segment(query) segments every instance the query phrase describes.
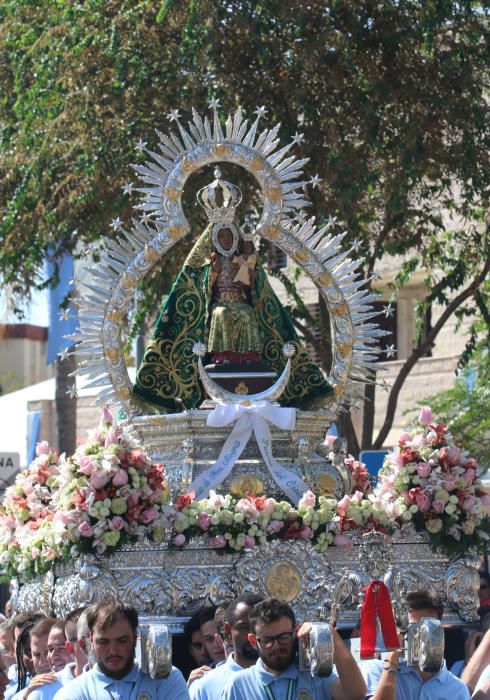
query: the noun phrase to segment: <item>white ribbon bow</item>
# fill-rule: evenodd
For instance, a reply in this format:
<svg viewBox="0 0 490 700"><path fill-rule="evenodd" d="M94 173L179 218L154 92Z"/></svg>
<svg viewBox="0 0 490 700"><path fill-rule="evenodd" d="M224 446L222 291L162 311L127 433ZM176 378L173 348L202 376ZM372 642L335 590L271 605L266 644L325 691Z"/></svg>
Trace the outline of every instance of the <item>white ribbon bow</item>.
<svg viewBox="0 0 490 700"><path fill-rule="evenodd" d="M244 449L253 432L265 463L278 487L296 504L309 488L297 475L274 460L272 453L272 440L269 425L271 423L283 430L292 430L295 425L296 409L273 406L270 401L264 400L246 406L242 404L219 405L208 415L207 424L211 427L221 427L235 423L232 431L226 440L215 464L196 478L191 485L189 491L194 491L196 500L207 497L211 489L213 489L226 478Z"/></svg>

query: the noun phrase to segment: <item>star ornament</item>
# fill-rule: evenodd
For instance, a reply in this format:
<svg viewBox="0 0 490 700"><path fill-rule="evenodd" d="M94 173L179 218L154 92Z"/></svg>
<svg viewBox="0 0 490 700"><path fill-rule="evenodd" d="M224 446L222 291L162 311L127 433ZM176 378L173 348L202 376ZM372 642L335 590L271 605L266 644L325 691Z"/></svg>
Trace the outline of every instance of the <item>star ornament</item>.
<svg viewBox="0 0 490 700"><path fill-rule="evenodd" d="M77 387L76 386L76 381L69 389L66 393L72 399L74 399L78 397Z"/></svg>
<svg viewBox="0 0 490 700"><path fill-rule="evenodd" d="M63 348L58 354L59 360L62 362L66 360L70 355L70 348L68 347Z"/></svg>
<svg viewBox="0 0 490 700"><path fill-rule="evenodd" d="M266 115L268 110L267 110L265 106L261 106L256 109L254 113L255 114L260 118Z"/></svg>
<svg viewBox="0 0 490 700"><path fill-rule="evenodd" d="M118 216L117 218L112 220L110 225L113 230L115 231L121 228L122 226L122 221Z"/></svg>
<svg viewBox="0 0 490 700"><path fill-rule="evenodd" d="M295 144L301 144L305 139L304 134L297 132L296 132L293 137L292 143Z"/></svg>
<svg viewBox="0 0 490 700"><path fill-rule="evenodd" d="M396 350L394 345L390 345L392 346L386 346L384 352L385 350L385 352L387 359L394 358L396 354Z"/></svg>
<svg viewBox="0 0 490 700"><path fill-rule="evenodd" d="M130 195L132 192L133 187L133 183L129 182L131 183L125 183L122 188L123 190L123 194L128 195Z"/></svg>
<svg viewBox="0 0 490 700"><path fill-rule="evenodd" d="M390 302L389 304L384 306L383 309L384 314L386 318L389 318L393 316L394 314L394 308L392 304Z"/></svg>
<svg viewBox="0 0 490 700"><path fill-rule="evenodd" d="M146 147L148 142L144 141L140 138L135 147L137 151L142 152Z"/></svg>
<svg viewBox="0 0 490 700"><path fill-rule="evenodd" d="M381 389L382 391L389 392L391 386L387 380L383 379L378 385Z"/></svg>
<svg viewBox="0 0 490 700"><path fill-rule="evenodd" d="M318 187L322 181L322 180L317 173L316 175L311 178L310 183L314 189Z"/></svg>
<svg viewBox="0 0 490 700"><path fill-rule="evenodd" d="M182 117L177 109L172 109L167 115L168 120L171 122L175 121L176 123Z"/></svg>
<svg viewBox="0 0 490 700"><path fill-rule="evenodd" d="M220 105L220 103L219 99L212 98L209 103L208 106L209 109L214 109L212 110L216 111Z"/></svg>

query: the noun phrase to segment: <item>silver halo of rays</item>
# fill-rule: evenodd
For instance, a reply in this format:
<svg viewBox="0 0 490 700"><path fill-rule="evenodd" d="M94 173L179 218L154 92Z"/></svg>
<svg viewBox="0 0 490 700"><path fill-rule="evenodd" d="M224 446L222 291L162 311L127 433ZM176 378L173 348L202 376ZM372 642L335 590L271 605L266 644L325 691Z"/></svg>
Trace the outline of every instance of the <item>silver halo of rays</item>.
<svg viewBox="0 0 490 700"><path fill-rule="evenodd" d="M385 333L372 320L377 314L369 304L378 297L365 289L366 281L358 274L361 261L349 258L356 246L343 250L342 245L347 232L332 236L329 225L318 228L313 217L305 218L302 211L309 203L304 192L306 184L318 185L319 178L305 179L302 168L309 161L290 154L292 147L299 143L297 136L287 145L281 148L278 136L280 125L260 131L259 124L266 110L259 107L256 118L249 127L240 106L222 128L216 99L209 104L212 111L211 120L192 109L193 118L185 128L176 109L167 116L177 129L167 135L157 130L159 152L150 150L142 139L135 147L150 157L145 163L133 166L141 182L124 184L124 193L138 192L141 200L134 208L139 214L126 229L119 217L111 223L112 228L120 234L117 241L103 235L104 245L97 267L86 266L78 272L76 282L79 295L79 332L69 337L78 343L76 350L82 358L75 373L86 378L85 388L97 388L96 404L114 403L130 415L142 411L131 403L131 385L124 356L123 325L139 285L145 276L190 229L182 208L182 195L187 178L207 164L226 162L241 166L255 177L261 189L263 208L256 233L274 244L301 266L322 294L331 318L332 364L328 378L334 389L334 398L330 400L329 411L351 407L363 399L363 385L373 381L380 366L377 362L378 341ZM300 211L297 221L291 216Z"/></svg>

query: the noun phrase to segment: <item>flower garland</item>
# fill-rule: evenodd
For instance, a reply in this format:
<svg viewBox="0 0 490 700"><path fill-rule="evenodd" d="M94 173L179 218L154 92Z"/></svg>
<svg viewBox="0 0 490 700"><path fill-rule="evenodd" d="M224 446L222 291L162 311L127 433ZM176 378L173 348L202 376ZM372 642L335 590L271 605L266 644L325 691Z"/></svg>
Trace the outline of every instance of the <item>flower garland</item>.
<svg viewBox="0 0 490 700"><path fill-rule="evenodd" d="M210 491L209 497L196 501L193 494L179 495L171 504L163 465L154 463L131 437L114 426L112 414L104 408L98 427L71 457L59 456L44 442L38 444L35 458L29 469L18 475L14 484L7 488L0 512L0 562L6 579L19 574L25 579L47 571L55 561L66 561L78 557L81 552L112 553L125 542L147 537L156 542L167 540L172 547L183 548L194 538L204 538L208 547L235 552L259 546L272 539L309 541L321 553L330 546L351 547L355 535L374 528L397 540L413 536L416 531L425 532L434 548L451 555L465 552L470 546L479 550L488 538L490 498L482 489L475 460L454 442L446 426L434 422L429 408L425 406L413 431L403 433L396 448L386 457L374 490L365 465L349 456L344 460L352 475L353 492L338 500L306 491L296 508L286 501L247 493L243 499Z"/></svg>

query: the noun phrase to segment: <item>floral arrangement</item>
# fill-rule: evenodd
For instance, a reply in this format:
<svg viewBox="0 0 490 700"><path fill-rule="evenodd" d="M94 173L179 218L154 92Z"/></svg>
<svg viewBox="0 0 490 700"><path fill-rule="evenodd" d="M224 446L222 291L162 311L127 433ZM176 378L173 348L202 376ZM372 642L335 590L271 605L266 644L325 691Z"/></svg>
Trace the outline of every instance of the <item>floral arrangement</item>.
<svg viewBox="0 0 490 700"><path fill-rule="evenodd" d="M58 486L59 470L61 461L56 452L50 449L46 441L37 444L35 458L28 469L18 474L13 485L6 488L0 515L0 564L7 573L11 575L18 572L27 576L32 568L34 560L41 559L49 565L58 556L58 552L50 547L46 539L46 534L55 515L53 496Z"/></svg>
<svg viewBox="0 0 490 700"><path fill-rule="evenodd" d="M431 410L425 406L420 415L418 425L401 436L397 447L386 457L374 490L366 466L349 455L344 462L352 474L352 493L338 500L307 491L295 507L288 502L250 493L242 498L210 492L209 497L196 501L192 493L178 496L171 504L163 465L154 463L132 438L114 425L111 413L104 408L98 427L71 457L59 456L44 442L38 444L34 461L6 491L0 511L0 564L7 579L18 574L25 579L48 570L55 561L68 561L84 552L111 553L125 542L147 537L159 543L165 538L172 547L184 547L194 538L204 538L206 545L220 550L237 551L254 548L272 539L309 541L320 552L331 546L351 547L355 536L372 528L396 539L412 536L416 530L426 532L433 547L449 554L463 552L472 547L479 549L488 538L490 498L482 489L475 460L453 441L446 425L434 422Z"/></svg>
<svg viewBox="0 0 490 700"><path fill-rule="evenodd" d="M464 449L455 443L446 425L435 422L430 407L423 407L416 426L412 430L401 435L397 448L387 455L379 475L379 482L375 492L378 499L390 515L398 529L396 535L401 536L413 529L428 533L433 548L449 554L465 553L470 548L481 549L489 536L490 497L483 491L476 462Z"/></svg>
<svg viewBox="0 0 490 700"><path fill-rule="evenodd" d="M67 561L85 551L100 554L113 551L126 541L146 536L158 539L162 536L161 520L163 516L162 508L168 499L168 485L164 478L163 465L153 463L146 453L124 432L113 427L113 416L104 408L98 427L76 451L72 457L59 459L43 442L37 446L38 455L28 470L18 476L15 484L7 490L0 516L0 562L8 578L18 573L26 579L33 575L47 571L55 560Z"/></svg>

